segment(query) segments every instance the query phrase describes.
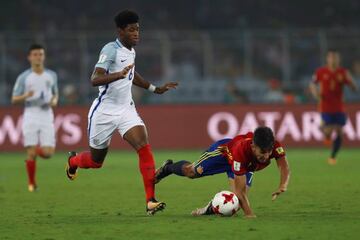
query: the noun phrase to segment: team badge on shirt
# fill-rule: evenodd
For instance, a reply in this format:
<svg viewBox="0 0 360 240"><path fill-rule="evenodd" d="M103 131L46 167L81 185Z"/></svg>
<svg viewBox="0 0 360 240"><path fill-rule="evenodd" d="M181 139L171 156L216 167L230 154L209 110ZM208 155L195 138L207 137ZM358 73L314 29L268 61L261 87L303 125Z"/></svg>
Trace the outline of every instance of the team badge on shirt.
<svg viewBox="0 0 360 240"><path fill-rule="evenodd" d="M278 147L277 149L276 147L276 152L280 155L284 153L284 149L282 147Z"/></svg>

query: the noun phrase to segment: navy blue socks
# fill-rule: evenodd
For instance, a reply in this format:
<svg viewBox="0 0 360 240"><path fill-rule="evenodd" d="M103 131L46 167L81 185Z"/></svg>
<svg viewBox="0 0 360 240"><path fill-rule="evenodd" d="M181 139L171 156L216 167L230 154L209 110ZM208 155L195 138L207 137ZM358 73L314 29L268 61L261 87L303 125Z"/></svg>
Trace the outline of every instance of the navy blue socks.
<svg viewBox="0 0 360 240"><path fill-rule="evenodd" d="M341 136L337 136L333 142L331 156L333 158L335 158L341 146L342 142L342 138Z"/></svg>
<svg viewBox="0 0 360 240"><path fill-rule="evenodd" d="M176 175L180 176L184 176L182 169L184 165L190 164L190 162L183 160L181 161L179 161L167 166L166 169L167 172L176 174Z"/></svg>

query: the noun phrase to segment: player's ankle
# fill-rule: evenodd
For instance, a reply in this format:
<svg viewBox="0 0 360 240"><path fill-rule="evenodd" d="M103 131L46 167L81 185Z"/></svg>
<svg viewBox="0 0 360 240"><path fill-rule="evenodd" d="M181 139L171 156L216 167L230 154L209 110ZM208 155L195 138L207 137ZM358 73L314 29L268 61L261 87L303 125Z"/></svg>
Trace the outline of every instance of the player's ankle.
<svg viewBox="0 0 360 240"><path fill-rule="evenodd" d="M159 202L153 197L152 197L148 199L147 202L147 203L152 202Z"/></svg>

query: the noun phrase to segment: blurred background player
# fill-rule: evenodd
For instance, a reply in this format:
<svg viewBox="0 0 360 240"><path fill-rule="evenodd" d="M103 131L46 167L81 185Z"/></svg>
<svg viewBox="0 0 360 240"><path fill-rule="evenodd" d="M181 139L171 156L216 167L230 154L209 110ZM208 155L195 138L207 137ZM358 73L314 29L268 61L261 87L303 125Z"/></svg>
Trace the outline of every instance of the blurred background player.
<svg viewBox="0 0 360 240"><path fill-rule="evenodd" d="M279 142L275 140L272 130L267 127L258 127L254 132L250 132L244 135L239 135L232 139L223 139L216 142L212 145L202 154L197 162L191 163L185 160L173 163L173 160L167 160L156 172L155 182L157 183L164 178L173 173L179 176L184 176L192 179L222 173L227 173L231 189L238 197L245 215L245 217L255 217L250 205L247 194L252 182L254 172L264 169L271 163L271 159L275 158L277 164L280 172L280 184L278 190L272 193L272 199L275 200L279 195L287 190L290 174L289 165L284 150ZM203 208L193 211L192 215L204 215L215 214L211 209L211 202Z"/></svg>
<svg viewBox="0 0 360 240"><path fill-rule="evenodd" d="M356 91L357 87L349 71L346 69L340 66L340 55L338 51L334 49L330 49L327 53L326 60L326 66L318 68L313 76L313 80L310 84L310 90L313 96L319 103L319 110L321 114L322 122L321 129L324 135L326 145L330 145L332 141L332 150L328 162L331 165L336 164L336 157L342 143L342 129L346 122L346 116L344 106L343 93L345 85L348 85L352 90ZM331 140L332 134L334 131L336 135L335 138ZM319 85L319 88L316 86Z"/></svg>
<svg viewBox="0 0 360 240"><path fill-rule="evenodd" d="M153 154L149 144L147 131L144 123L137 113L132 97L131 88L133 84L137 86L158 94L161 94L177 86L177 83L167 83L161 87L156 87L143 79L135 70L135 51L133 47L139 42L139 17L135 12L126 10L121 12L115 17L115 21L118 31L118 38L114 41L107 44L103 48L91 79L93 86L99 86L99 96L94 101L89 112L88 132L90 151L85 151L78 154L72 153L68 160L67 175L70 180L75 179L78 168L100 168L106 157L111 138L115 130L119 131L122 137L137 151L139 158L139 166L143 179L146 195L146 204L147 213L151 215L165 208L165 203L159 202L155 199L155 189L154 182L155 166Z"/></svg>
<svg viewBox="0 0 360 240"><path fill-rule="evenodd" d="M24 144L27 153L26 166L28 177L28 190L31 192L35 191L37 187L35 175L36 171L36 160L37 156L45 159L50 157L54 154L55 148L55 140L54 117L52 107L56 107L58 100L58 94L57 77L56 73L44 67L45 55L44 47L38 44L34 44L29 47L28 57L31 67L19 75L13 88L12 99L12 104L24 104L24 109L22 131L24 139Z"/></svg>

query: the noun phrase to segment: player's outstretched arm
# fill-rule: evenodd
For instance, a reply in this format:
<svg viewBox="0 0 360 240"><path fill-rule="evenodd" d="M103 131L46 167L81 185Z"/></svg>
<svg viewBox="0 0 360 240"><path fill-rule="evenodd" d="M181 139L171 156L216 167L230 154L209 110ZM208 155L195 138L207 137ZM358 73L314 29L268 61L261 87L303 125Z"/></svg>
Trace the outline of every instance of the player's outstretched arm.
<svg viewBox="0 0 360 240"><path fill-rule="evenodd" d="M317 77L313 76L313 80L314 81L310 82L309 87L310 92L314 98L314 99L319 100L320 96L318 88L315 82L315 78Z"/></svg>
<svg viewBox="0 0 360 240"><path fill-rule="evenodd" d="M28 98L33 96L34 94L34 92L32 91L28 91L30 92L27 92L21 95L16 96L12 96L11 102L14 104L22 103Z"/></svg>
<svg viewBox="0 0 360 240"><path fill-rule="evenodd" d="M246 176L244 175L238 176L240 175L235 175L234 178L234 187L235 193L237 196L239 200L241 207L243 210L246 218L252 218L256 217L253 212L250 206L250 204L247 196L246 185Z"/></svg>
<svg viewBox="0 0 360 240"><path fill-rule="evenodd" d="M351 74L348 70L346 73L346 74L348 81L348 83L350 87L353 91L357 91L358 89L358 87Z"/></svg>
<svg viewBox="0 0 360 240"><path fill-rule="evenodd" d="M176 82L170 82L166 83L162 86L161 87L157 87L151 84L143 78L140 74L135 71L135 73L133 83L135 85L142 88L147 89L152 92L159 94L162 94L171 89L175 89L178 85L178 83Z"/></svg>
<svg viewBox="0 0 360 240"><path fill-rule="evenodd" d="M92 86L100 86L105 85L118 80L120 79L124 79L132 68L133 68L134 65L132 64L123 69L122 71L109 74L108 75L106 69L96 67L91 77Z"/></svg>
<svg viewBox="0 0 360 240"><path fill-rule="evenodd" d="M272 200L274 201L279 195L287 190L288 182L289 184L290 174L290 170L288 162L286 159L286 157L285 156L276 160L280 173L280 182L278 190L272 193Z"/></svg>
<svg viewBox="0 0 360 240"><path fill-rule="evenodd" d="M51 99L49 105L52 107L56 107L58 103L58 99L59 99L58 95L54 95Z"/></svg>

